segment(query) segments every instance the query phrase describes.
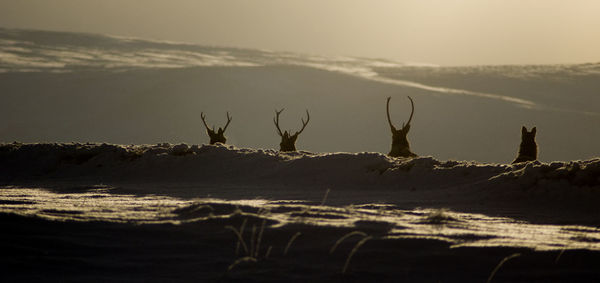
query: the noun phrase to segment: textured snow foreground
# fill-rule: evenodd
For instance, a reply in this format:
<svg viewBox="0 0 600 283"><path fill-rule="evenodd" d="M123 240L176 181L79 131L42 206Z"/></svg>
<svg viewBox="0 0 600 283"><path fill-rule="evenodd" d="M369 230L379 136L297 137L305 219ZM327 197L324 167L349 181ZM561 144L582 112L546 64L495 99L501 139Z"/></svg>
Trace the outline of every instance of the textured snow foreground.
<svg viewBox="0 0 600 283"><path fill-rule="evenodd" d="M0 263L11 268L6 278L32 280L188 280L192 278L215 280L332 280L485 281L503 258L516 254L494 276L494 281L593 281L600 278L597 268L600 246L598 202L600 198L600 160L507 165L457 161L440 161L428 156L411 159L392 158L376 153L280 153L273 150L249 149L220 145L196 145L26 144L0 144L0 217L4 226L0 248L5 251Z"/></svg>

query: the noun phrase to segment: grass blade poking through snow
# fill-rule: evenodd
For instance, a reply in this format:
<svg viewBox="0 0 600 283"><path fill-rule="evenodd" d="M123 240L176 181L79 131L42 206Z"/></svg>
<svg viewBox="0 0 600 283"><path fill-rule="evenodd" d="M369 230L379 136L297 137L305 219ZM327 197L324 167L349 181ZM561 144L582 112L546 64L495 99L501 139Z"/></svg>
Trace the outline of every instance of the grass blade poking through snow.
<svg viewBox="0 0 600 283"><path fill-rule="evenodd" d="M254 257L257 258L258 258L259 249L260 249L261 240L263 235L264 229L266 223L266 219L263 219L259 233L258 237L256 243L257 241L254 253Z"/></svg>
<svg viewBox="0 0 600 283"><path fill-rule="evenodd" d="M250 242L250 246L249 253L248 255L252 257L254 256L255 244L255 242L256 226L254 223L252 226L252 232Z"/></svg>
<svg viewBox="0 0 600 283"><path fill-rule="evenodd" d="M241 263L248 262L252 262L256 263L258 261L254 258L249 256L245 257L243 257L238 259L228 267L228 271L230 271L236 266Z"/></svg>
<svg viewBox="0 0 600 283"><path fill-rule="evenodd" d="M515 253L513 254L508 256L503 259L494 269L490 275L486 282L489 283L490 283L496 273L504 263L513 258L515 258L521 256L521 254L519 253Z"/></svg>
<svg viewBox="0 0 600 283"><path fill-rule="evenodd" d="M557 264L559 260L565 251L566 249L566 247L562 249L555 259L555 262L553 263Z"/></svg>
<svg viewBox="0 0 600 283"><path fill-rule="evenodd" d="M268 259L270 255L272 248L272 246L269 246L265 254L265 259Z"/></svg>
<svg viewBox="0 0 600 283"><path fill-rule="evenodd" d="M330 191L329 187L326 191L324 196L320 204L320 206L323 206L325 203L327 199L328 195Z"/></svg>
<svg viewBox="0 0 600 283"><path fill-rule="evenodd" d="M241 234L239 235L243 235L246 223L247 223L247 219L248 218L244 219L240 227L239 233ZM236 246L235 255L238 256L239 254L240 241L238 239L238 243L237 241Z"/></svg>
<svg viewBox="0 0 600 283"><path fill-rule="evenodd" d="M360 235L364 237L365 237L369 236L365 233L361 231L353 231L341 237L332 247L329 252L331 254L334 252L338 245L342 243L346 239L355 235Z"/></svg>
<svg viewBox="0 0 600 283"><path fill-rule="evenodd" d="M362 245L369 240L373 238L372 236L366 236L355 245L355 246L349 254L347 258L344 266L342 270L342 274L345 274L346 271L351 259L353 256Z"/></svg>
<svg viewBox="0 0 600 283"><path fill-rule="evenodd" d="M298 232L296 233L291 237L286 246L284 250L284 253L282 254L286 255L290 247L297 237L301 235L301 232Z"/></svg>
<svg viewBox="0 0 600 283"><path fill-rule="evenodd" d="M243 239L242 235L240 233L235 227L231 226L225 226L226 229L232 230L237 237L239 242L240 243L241 243L243 248L247 255L248 254L249 254L248 248L244 240Z"/></svg>

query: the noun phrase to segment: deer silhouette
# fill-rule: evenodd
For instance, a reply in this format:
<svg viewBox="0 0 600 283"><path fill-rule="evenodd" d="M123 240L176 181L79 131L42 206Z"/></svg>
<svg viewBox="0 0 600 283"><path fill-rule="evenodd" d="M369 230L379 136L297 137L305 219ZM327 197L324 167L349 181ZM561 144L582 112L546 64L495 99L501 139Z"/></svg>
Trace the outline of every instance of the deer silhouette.
<svg viewBox="0 0 600 283"><path fill-rule="evenodd" d="M399 130L392 124L389 111L389 104L392 97L387 97L386 109L387 117L389 125L391 129L392 135L392 142L391 149L388 155L392 157L416 157L417 155L410 150L410 145L407 139L407 135L410 129L410 123L412 119L414 112L414 103L411 97L409 95L408 98L410 100L412 109L409 119L407 123L402 125L402 128Z"/></svg>
<svg viewBox="0 0 600 283"><path fill-rule="evenodd" d="M232 119L231 118L228 112L227 113L227 122L224 128L219 127L217 131L215 133L215 127L213 126L211 130L207 124L205 118L206 118L205 114L201 111L201 118L203 123L210 138L210 144L222 143L226 143L226 138L224 135L225 132Z"/></svg>
<svg viewBox="0 0 600 283"><path fill-rule="evenodd" d="M538 150L536 140L535 142L536 131L536 127L533 127L529 133L524 125L521 132L522 136L521 137L521 141L517 157L512 163L512 164L537 160L537 154Z"/></svg>
<svg viewBox="0 0 600 283"><path fill-rule="evenodd" d="M282 113L284 109L278 110L280 111L275 110L276 115L273 120L276 127L278 133L281 138L280 147L280 151L284 152L289 151L296 151L295 143L298 137L303 131L310 120L310 116L308 110L306 110L307 118L305 122L303 118L301 118L302 124L302 128L294 134L290 136L290 132L286 131L282 132L279 126L279 117L281 113Z"/></svg>

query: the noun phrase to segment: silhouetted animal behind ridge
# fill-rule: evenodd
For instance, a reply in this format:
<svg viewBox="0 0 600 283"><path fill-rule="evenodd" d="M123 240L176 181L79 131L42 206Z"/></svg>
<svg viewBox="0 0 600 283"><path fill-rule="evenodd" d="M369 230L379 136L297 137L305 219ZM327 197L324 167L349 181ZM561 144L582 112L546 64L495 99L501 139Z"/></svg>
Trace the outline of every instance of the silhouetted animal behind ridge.
<svg viewBox="0 0 600 283"><path fill-rule="evenodd" d="M522 128L522 134L521 141L517 158L512 162L513 164L518 163L524 162L533 161L537 160L537 154L538 148L535 140L536 132L536 127L533 127L529 133L524 125Z"/></svg>
<svg viewBox="0 0 600 283"><path fill-rule="evenodd" d="M287 151L296 151L295 143L300 133L302 133L309 121L310 117L308 110L306 110L307 118L306 122L302 117L301 120L303 125L301 129L291 136L287 130L282 133L282 132L279 126L279 116L284 109L282 109L279 111L275 110L276 114L273 120L276 127L278 133L281 138L280 147L280 151L284 152Z"/></svg>
<svg viewBox="0 0 600 283"><path fill-rule="evenodd" d="M408 121L405 126L403 123L401 130L397 130L392 123L389 112L389 104L392 97L387 97L386 109L387 117L389 125L391 129L392 135L392 142L391 149L388 155L394 157L416 157L417 155L410 151L410 145L407 139L407 135L410 129L410 123L412 119L414 112L414 104L412 99L409 95L408 98L410 101L412 110Z"/></svg>
<svg viewBox="0 0 600 283"><path fill-rule="evenodd" d="M226 138L224 135L225 132L232 119L227 111L227 122L224 128L219 127L217 131L215 133L214 126L212 128L209 128L205 120L206 116L201 111L201 118L208 134L210 139L210 144L221 143L226 143Z"/></svg>

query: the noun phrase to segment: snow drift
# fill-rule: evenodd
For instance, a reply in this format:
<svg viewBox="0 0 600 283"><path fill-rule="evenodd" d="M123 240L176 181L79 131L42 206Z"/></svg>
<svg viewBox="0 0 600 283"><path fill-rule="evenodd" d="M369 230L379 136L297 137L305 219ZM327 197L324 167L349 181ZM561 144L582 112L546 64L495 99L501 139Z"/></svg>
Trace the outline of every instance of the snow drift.
<svg viewBox="0 0 600 283"><path fill-rule="evenodd" d="M464 161L441 161L432 157L402 158L391 158L378 153L324 153L296 152L286 153L268 149L237 148L229 145L191 145L183 144L129 145L68 143L64 144L31 144L14 143L0 145L0 180L5 183L35 180L92 180L101 182L122 181L149 182L188 182L203 184L258 185L289 185L331 187L410 189L436 189L456 187L501 188L507 191L514 190L549 190L600 191L600 158L581 161L543 163L532 162L513 165L501 164L486 164Z"/></svg>

